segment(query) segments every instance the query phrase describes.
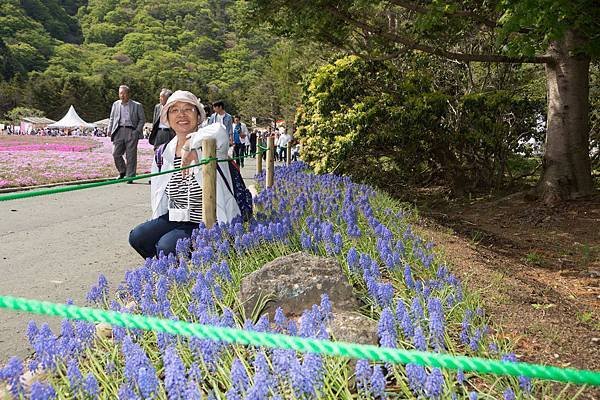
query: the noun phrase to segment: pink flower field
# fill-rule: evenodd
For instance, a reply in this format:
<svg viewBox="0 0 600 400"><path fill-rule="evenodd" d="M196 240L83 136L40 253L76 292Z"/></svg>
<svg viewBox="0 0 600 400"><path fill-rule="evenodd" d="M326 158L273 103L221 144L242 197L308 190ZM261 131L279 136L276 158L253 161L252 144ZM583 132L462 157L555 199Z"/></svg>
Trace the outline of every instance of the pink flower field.
<svg viewBox="0 0 600 400"><path fill-rule="evenodd" d="M33 136L18 136L0 136L0 188L31 186L61 182L116 177L118 173L114 165L112 153L112 144L108 137L55 137ZM142 174L150 171L153 155L152 146L145 140L140 140L138 146L138 158L137 173Z"/></svg>

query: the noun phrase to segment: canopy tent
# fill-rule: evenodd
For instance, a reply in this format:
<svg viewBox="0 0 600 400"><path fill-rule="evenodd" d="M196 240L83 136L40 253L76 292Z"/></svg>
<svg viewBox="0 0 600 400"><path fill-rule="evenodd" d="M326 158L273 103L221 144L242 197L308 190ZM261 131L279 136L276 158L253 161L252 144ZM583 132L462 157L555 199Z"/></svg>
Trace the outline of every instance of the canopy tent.
<svg viewBox="0 0 600 400"><path fill-rule="evenodd" d="M54 123L56 121L43 117L25 117L20 120L20 128L19 132L25 133L29 133L33 130L35 130L46 127L50 124Z"/></svg>
<svg viewBox="0 0 600 400"><path fill-rule="evenodd" d="M64 117L55 123L48 125L48 128L92 128L96 125L85 122L77 113L72 105L71 105L68 111Z"/></svg>
<svg viewBox="0 0 600 400"><path fill-rule="evenodd" d="M100 128L107 128L109 123L109 119L107 118L105 119L104 119L97 121L93 123L94 125Z"/></svg>

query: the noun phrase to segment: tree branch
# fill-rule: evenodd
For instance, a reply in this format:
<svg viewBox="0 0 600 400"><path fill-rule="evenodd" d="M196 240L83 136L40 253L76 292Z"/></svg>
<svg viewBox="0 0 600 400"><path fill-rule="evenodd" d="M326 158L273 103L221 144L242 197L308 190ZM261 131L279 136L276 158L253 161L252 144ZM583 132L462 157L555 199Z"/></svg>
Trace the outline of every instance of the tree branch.
<svg viewBox="0 0 600 400"><path fill-rule="evenodd" d="M456 10L454 11L444 11L444 15L451 17L464 18L468 18L480 24L493 29L501 26L495 21L487 18L471 11L461 10ZM388 0L389 3L421 14L425 14L431 12L428 8L406 0ZM531 30L526 28L520 28L516 31L519 33L530 33Z"/></svg>
<svg viewBox="0 0 600 400"><path fill-rule="evenodd" d="M385 31L378 27L356 19L351 15L332 6L330 6L326 9L335 16L355 26L355 27L375 33L383 38L403 45L409 48L422 51L429 54L435 55L449 59L466 62L481 62L504 63L530 63L545 64L554 62L553 57L547 56L531 56L514 57L495 54L477 54L459 53L437 48L424 44L418 42L408 37L402 36L395 33Z"/></svg>

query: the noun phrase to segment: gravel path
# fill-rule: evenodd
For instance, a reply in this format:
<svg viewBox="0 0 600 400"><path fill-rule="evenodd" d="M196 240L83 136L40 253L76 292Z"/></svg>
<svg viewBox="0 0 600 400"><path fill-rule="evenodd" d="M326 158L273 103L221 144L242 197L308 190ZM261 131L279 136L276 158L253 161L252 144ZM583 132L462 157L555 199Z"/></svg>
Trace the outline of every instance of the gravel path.
<svg viewBox="0 0 600 400"><path fill-rule="evenodd" d="M129 185L122 184L0 203L0 294L58 302L74 299L75 304L83 305L88 291L102 272L108 279L112 290L116 289L124 277L126 271L140 265L143 260L128 244L128 234L132 227L150 217L149 186L144 179ZM56 333L61 321L57 318L41 317L0 309L0 366L14 355L24 357L32 353L25 336L28 320L47 321ZM255 169L255 160L249 158L242 172L247 184L252 184Z"/></svg>

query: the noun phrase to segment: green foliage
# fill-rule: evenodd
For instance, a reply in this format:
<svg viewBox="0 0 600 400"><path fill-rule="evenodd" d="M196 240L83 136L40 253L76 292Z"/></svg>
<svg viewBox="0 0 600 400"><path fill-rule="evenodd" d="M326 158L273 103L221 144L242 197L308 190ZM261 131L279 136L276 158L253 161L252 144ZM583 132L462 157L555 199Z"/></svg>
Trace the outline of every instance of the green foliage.
<svg viewBox="0 0 600 400"><path fill-rule="evenodd" d="M44 117L45 115L43 111L34 108L22 107L16 107L6 113L6 116L8 120L16 124L24 117Z"/></svg>
<svg viewBox="0 0 600 400"><path fill-rule="evenodd" d="M457 96L452 92L452 85L442 89L434 75L422 64L420 69L414 69L414 60L408 59L397 65L389 61L369 61L351 55L320 68L306 85L300 113L297 120L298 133L303 143L303 157L316 171L349 173L359 179L366 180L382 186L403 184L419 184L436 179L459 191L501 186L507 179L509 162L511 155L531 152L525 142L544 133L535 129L542 110L540 104L518 95L505 91L489 91Z"/></svg>

